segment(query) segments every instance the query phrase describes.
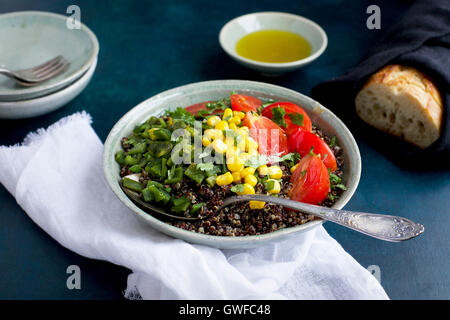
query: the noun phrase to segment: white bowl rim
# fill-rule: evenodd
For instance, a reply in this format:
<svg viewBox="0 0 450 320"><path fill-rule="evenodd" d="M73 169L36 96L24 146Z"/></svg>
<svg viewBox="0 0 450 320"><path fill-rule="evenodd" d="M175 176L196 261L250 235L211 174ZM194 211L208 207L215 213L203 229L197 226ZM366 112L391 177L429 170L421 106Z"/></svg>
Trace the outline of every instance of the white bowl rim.
<svg viewBox="0 0 450 320"><path fill-rule="evenodd" d="M26 94L28 95L35 94L40 91L45 91L55 86L59 86L61 88L68 85L72 83L82 76L90 67L94 61L97 57L99 52L99 43L97 38L93 31L83 23L81 22L81 28L88 36L92 43L93 47L91 55L87 58L85 63L77 70L76 70L66 77L62 79L59 82L51 84L43 84L38 86L25 89L20 92L20 94ZM5 13L0 14L0 18L11 17L25 15L31 15L44 16L56 18L62 20L66 20L68 17L58 13L44 11L24 10L26 11L21 11ZM18 93L11 92L3 95L16 96Z"/></svg>
<svg viewBox="0 0 450 320"><path fill-rule="evenodd" d="M324 220L314 220L300 225L276 230L276 231L258 235L241 236L237 237L208 235L186 230L170 225L163 221L145 212L135 205L124 193L121 189L118 182L110 173L110 168L109 163L115 160L109 155L114 154L112 141L120 130L129 120L134 112L139 109L145 108L147 104L164 98L176 95L180 89L187 89L201 87L206 84L220 84L226 82L240 84L244 90L246 84L253 85L260 85L274 88L302 96L319 106L323 112L327 112L330 116L349 138L351 144L355 152L354 185L348 186L345 194L344 203L336 208L340 209L351 199L357 188L360 180L361 170L361 158L358 146L352 134L342 121L332 112L311 98L293 90L279 86L267 83L254 81L231 79L225 80L215 80L192 83L174 88L155 95L143 101L131 109L120 118L111 130L104 144L103 157L103 167L104 175L108 184L112 190L124 205L149 223L153 228L163 232L162 230L170 230L170 236L176 238L192 243L202 244L215 247L224 248L240 248L239 244L242 243L242 248L255 247L259 244L263 244L270 240L282 239L287 235L310 230L324 223ZM250 242L256 244L248 246ZM219 245L210 244L215 243Z"/></svg>
<svg viewBox="0 0 450 320"><path fill-rule="evenodd" d="M246 14L235 18L226 23L221 29L219 35L219 42L223 50L228 54L234 58L256 66L265 67L281 68L286 67L293 67L303 65L313 61L319 57L325 50L328 44L328 38L325 32L322 27L315 22L305 17L297 15L291 13L272 11L264 11L262 12L258 12ZM236 23L240 19L250 16L254 16L257 15L278 15L284 17L288 17L300 20L312 26L317 29L321 36L322 43L318 50L313 54L305 58L298 60L290 62L280 63L274 63L262 62L246 58L237 54L234 52L229 50L225 44L224 35L227 29L231 24Z"/></svg>

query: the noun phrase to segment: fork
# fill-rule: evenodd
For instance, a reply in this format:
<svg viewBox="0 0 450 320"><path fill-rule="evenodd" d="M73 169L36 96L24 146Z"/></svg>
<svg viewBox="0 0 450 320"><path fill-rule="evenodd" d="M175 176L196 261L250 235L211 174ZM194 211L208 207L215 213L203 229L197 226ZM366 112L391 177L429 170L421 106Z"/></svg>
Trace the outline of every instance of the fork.
<svg viewBox="0 0 450 320"><path fill-rule="evenodd" d="M14 80L18 83L24 86L34 86L55 76L62 72L70 63L63 57L60 55L38 66L31 68L14 71L9 70L5 68L0 68L0 74L6 75Z"/></svg>

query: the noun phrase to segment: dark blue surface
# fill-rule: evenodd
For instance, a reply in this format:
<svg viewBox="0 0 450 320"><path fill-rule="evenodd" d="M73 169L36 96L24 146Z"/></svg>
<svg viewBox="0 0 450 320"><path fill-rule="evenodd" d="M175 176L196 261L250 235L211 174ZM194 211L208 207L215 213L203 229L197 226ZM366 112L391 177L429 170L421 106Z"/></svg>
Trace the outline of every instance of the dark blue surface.
<svg viewBox="0 0 450 320"><path fill-rule="evenodd" d="M128 110L144 99L167 89L193 82L217 79L249 79L277 84L308 94L313 86L345 71L359 60L373 41L400 17L408 5L407 1L264 1L153 1L31 1L16 0L0 4L0 13L22 10L45 10L65 14L68 4L78 4L81 9L81 18L96 34L100 43L99 64L91 83L82 94L64 108L47 115L32 119L20 120L0 120L0 144L13 144L19 142L31 130L47 126L64 116L84 109L93 116L93 127L103 141L113 124ZM421 237L404 243L386 243L328 223L324 226L362 266L377 265L381 268L381 282L390 297L396 299L450 299L449 250L450 172L420 172L408 171L396 166L358 138L358 133L354 132L360 147L363 163L361 182L355 195L346 207L350 209L394 214L410 218L425 225L426 231ZM9 299L23 298L84 299L120 298L125 287L128 270L108 263L83 258L60 246L30 220L7 191L0 185L0 298ZM285 11L305 16L319 23L328 34L329 44L323 56L306 68L279 78L264 78L236 64L221 50L217 39L220 28L229 20L239 15L257 11ZM378 4L381 8L382 30L374 31L366 29L366 9L369 4ZM82 274L82 290L67 290L66 285L66 267L74 264L80 266Z"/></svg>

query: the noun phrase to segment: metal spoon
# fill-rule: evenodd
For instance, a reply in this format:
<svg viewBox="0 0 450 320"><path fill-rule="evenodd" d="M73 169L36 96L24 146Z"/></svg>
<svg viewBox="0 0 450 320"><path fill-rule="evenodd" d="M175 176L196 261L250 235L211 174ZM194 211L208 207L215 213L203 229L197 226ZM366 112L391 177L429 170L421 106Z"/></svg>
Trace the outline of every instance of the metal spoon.
<svg viewBox="0 0 450 320"><path fill-rule="evenodd" d="M387 241L396 242L407 240L415 237L424 232L424 226L402 217L370 213L349 211L308 204L292 200L265 195L252 194L254 195L243 195L226 198L219 210L233 203L252 200L257 201L262 201L279 205L300 211L306 214L312 215L341 225L375 238ZM120 185L123 191L136 203L145 208L162 215L181 220L190 220L190 221L202 219L204 217L190 217L173 215L168 213L162 209L143 201L138 193L123 187L121 178Z"/></svg>
<svg viewBox="0 0 450 320"><path fill-rule="evenodd" d="M272 203L303 212L338 224L375 238L387 241L396 242L407 240L415 237L424 232L424 226L402 217L388 215L342 210L303 203L297 201L271 196L253 194L255 195L246 195L230 197L224 200L222 207L224 207L237 202L253 200L268 202Z"/></svg>

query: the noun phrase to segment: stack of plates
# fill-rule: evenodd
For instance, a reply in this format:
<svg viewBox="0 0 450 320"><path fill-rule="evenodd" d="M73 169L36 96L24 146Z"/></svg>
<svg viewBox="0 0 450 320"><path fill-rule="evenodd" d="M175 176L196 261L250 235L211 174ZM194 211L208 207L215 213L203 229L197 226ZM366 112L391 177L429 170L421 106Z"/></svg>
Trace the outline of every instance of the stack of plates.
<svg viewBox="0 0 450 320"><path fill-rule="evenodd" d="M72 29L68 27L67 16L44 12L31 11L0 14L0 65L11 70L18 70L36 66L60 55L67 59L70 64L62 73L34 87L22 87L9 78L0 74L0 118L27 118L44 114L63 106L76 97L88 84L96 68L99 48L98 40L92 31L82 23L79 29Z"/></svg>

